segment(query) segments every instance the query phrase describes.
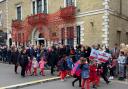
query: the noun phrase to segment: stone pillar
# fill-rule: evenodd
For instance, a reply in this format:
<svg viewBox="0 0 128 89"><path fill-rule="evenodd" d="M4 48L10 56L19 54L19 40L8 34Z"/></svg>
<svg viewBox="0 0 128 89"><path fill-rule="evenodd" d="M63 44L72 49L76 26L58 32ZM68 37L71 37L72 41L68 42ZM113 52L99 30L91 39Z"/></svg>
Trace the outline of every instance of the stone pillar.
<svg viewBox="0 0 128 89"><path fill-rule="evenodd" d="M8 30L10 30L9 27L9 23L8 10L8 0L6 0L6 9L5 7L6 11L6 20L7 28L6 26L7 32L6 30L7 34L7 38L6 43L9 47L9 39L12 38L11 35L10 31Z"/></svg>
<svg viewBox="0 0 128 89"><path fill-rule="evenodd" d="M77 44L77 40L76 36L77 36L76 26L74 26L74 48L75 48Z"/></svg>
<svg viewBox="0 0 128 89"><path fill-rule="evenodd" d="M65 38L66 36L65 41L65 45L67 45L67 28L65 26Z"/></svg>
<svg viewBox="0 0 128 89"><path fill-rule="evenodd" d="M110 0L104 0L103 4L104 6L104 16L102 17L103 19L103 24L102 22L103 27L102 31L103 31L102 39L103 37L102 44L103 44L108 47L109 45L109 4Z"/></svg>
<svg viewBox="0 0 128 89"><path fill-rule="evenodd" d="M50 41L48 39L47 44L49 48L50 46Z"/></svg>
<svg viewBox="0 0 128 89"><path fill-rule="evenodd" d="M84 28L81 24L80 36L80 44L84 44L85 39L84 38Z"/></svg>

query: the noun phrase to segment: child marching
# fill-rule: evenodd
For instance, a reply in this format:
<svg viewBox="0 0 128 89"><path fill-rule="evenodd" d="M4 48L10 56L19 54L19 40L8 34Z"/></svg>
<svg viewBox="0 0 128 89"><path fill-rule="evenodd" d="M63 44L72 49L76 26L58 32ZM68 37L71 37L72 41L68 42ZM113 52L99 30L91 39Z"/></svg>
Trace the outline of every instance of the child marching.
<svg viewBox="0 0 128 89"><path fill-rule="evenodd" d="M35 57L32 62L33 71L33 75L36 76L37 76L37 71L39 64L38 66L38 62Z"/></svg>
<svg viewBox="0 0 128 89"><path fill-rule="evenodd" d="M60 75L61 81L64 81L66 76L67 76L67 72L68 66L66 59L66 55L63 55L62 59L60 61Z"/></svg>
<svg viewBox="0 0 128 89"><path fill-rule="evenodd" d="M42 76L45 76L44 72L44 68L46 63L46 60L45 62L43 57L42 57L39 63L40 72Z"/></svg>

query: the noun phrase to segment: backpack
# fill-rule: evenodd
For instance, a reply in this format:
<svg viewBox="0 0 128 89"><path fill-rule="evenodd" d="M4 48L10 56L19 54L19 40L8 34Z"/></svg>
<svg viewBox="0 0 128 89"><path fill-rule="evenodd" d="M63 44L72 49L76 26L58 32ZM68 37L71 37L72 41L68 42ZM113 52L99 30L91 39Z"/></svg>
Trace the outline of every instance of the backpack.
<svg viewBox="0 0 128 89"><path fill-rule="evenodd" d="M80 67L80 65L77 61L77 64L76 62L71 72L72 76L75 76L73 75L77 76L81 76L81 73L82 71Z"/></svg>

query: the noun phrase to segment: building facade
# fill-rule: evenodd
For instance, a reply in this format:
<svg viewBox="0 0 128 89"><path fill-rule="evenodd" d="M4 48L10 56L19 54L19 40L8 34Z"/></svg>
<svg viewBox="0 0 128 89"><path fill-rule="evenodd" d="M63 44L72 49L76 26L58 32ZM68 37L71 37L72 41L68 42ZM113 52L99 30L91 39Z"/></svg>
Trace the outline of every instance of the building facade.
<svg viewBox="0 0 128 89"><path fill-rule="evenodd" d="M6 3L8 7L7 8L8 13L7 18L8 16L7 27L10 32L11 30L11 35L8 39L12 38L14 43L16 43L16 45L24 45L28 43L35 44L44 44L45 46L49 46L53 44L60 43L67 45L72 45L76 46L78 44L88 45L97 44L101 44L112 47L115 43L116 43L120 44L121 42L128 43L128 25L127 27L128 21L128 9L127 11L128 1L126 0L75 0L7 0Z"/></svg>
<svg viewBox="0 0 128 89"><path fill-rule="evenodd" d="M6 9L6 1L5 0L1 0L0 3L0 45L6 45L7 35L7 26L6 28L7 24L6 25L7 22L7 16L6 12L7 14Z"/></svg>
<svg viewBox="0 0 128 89"><path fill-rule="evenodd" d="M110 6L109 11L109 15L110 13L109 18L109 42L112 46L112 44L117 43L119 44L123 42L124 43L128 44L128 24L127 26L128 22L128 9L127 11L128 5L128 0L109 0L111 1L107 0L109 1L108 4L109 8Z"/></svg>

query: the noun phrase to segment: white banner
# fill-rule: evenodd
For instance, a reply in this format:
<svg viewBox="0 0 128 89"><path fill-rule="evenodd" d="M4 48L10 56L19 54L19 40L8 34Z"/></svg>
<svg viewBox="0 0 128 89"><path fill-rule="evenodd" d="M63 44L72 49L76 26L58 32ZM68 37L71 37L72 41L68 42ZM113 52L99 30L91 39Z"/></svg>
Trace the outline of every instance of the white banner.
<svg viewBox="0 0 128 89"><path fill-rule="evenodd" d="M98 57L98 51L95 49L91 49L91 53L89 58L92 60L99 58Z"/></svg>
<svg viewBox="0 0 128 89"><path fill-rule="evenodd" d="M111 54L101 51L99 51L98 60L101 62L106 62L110 59L108 58L111 58Z"/></svg>
<svg viewBox="0 0 128 89"><path fill-rule="evenodd" d="M92 49L91 52L89 59L92 60L94 60L102 62L107 62L110 57L111 59L111 54L107 53L103 51L95 50L97 49Z"/></svg>

